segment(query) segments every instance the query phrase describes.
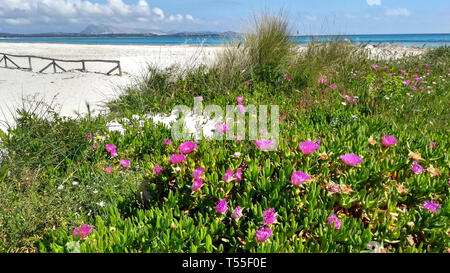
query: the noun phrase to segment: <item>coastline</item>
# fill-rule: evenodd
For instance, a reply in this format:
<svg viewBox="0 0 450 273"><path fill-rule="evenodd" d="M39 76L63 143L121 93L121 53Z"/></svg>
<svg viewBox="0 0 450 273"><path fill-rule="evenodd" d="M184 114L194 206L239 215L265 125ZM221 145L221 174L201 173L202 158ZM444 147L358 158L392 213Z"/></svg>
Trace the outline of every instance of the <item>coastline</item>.
<svg viewBox="0 0 450 273"><path fill-rule="evenodd" d="M167 46L157 45L81 45L77 44L21 43L0 42L0 53L23 55L30 55L60 59L95 59L116 60L121 61L123 76L108 76L104 74L111 69L111 64L99 63L89 63L86 68L91 73L85 73L78 71L70 71L63 73L36 73L47 65L50 61L33 59L33 72L16 69L5 69L2 62L0 66L0 115L0 129L6 129L5 125L2 121L13 122L12 113L22 105L22 99L35 96L48 102L52 101L60 105L60 114L64 116L76 117L75 111L82 114L87 112L86 102L90 104L91 110L98 112L103 111L105 102L113 99L120 94L121 90L136 83L146 72L149 64L161 68L177 65L181 67L190 67L204 64L208 65L213 63L217 52L222 50L224 46L172 45ZM388 44L386 45L365 45L365 49L369 50L370 56L375 59L399 58L405 55L420 55L429 49ZM28 67L28 60L25 58L12 60L23 67ZM65 64L64 69L81 69L79 62L78 64ZM307 46L299 45L299 51L305 51Z"/></svg>

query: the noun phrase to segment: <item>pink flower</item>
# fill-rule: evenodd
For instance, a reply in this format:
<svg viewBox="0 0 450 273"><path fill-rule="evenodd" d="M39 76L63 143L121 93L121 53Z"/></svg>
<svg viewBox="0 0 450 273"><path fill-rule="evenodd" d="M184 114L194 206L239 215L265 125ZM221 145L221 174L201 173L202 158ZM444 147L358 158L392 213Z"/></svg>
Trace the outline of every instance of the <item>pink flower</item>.
<svg viewBox="0 0 450 273"><path fill-rule="evenodd" d="M407 73L406 70L401 70L401 74L404 75Z"/></svg>
<svg viewBox="0 0 450 273"><path fill-rule="evenodd" d="M163 169L161 166L157 165L153 167L153 173L156 175L158 175L162 173Z"/></svg>
<svg viewBox="0 0 450 273"><path fill-rule="evenodd" d="M216 208L216 212L220 214L226 214L226 213L228 210L228 205L226 200L224 199L220 199L218 204L217 204L215 208Z"/></svg>
<svg viewBox="0 0 450 273"><path fill-rule="evenodd" d="M73 234L76 238L77 237L80 235L82 240L86 238L91 232L92 234L93 228L91 226L87 225L83 225L78 229L74 229Z"/></svg>
<svg viewBox="0 0 450 273"><path fill-rule="evenodd" d="M169 163L176 165L186 160L186 159L185 155L179 154L174 154L169 157Z"/></svg>
<svg viewBox="0 0 450 273"><path fill-rule="evenodd" d="M233 216L231 217L235 219L239 219L243 216L242 211L242 210L238 205L233 212L231 216Z"/></svg>
<svg viewBox="0 0 450 273"><path fill-rule="evenodd" d="M432 150L436 144L436 142L430 142L430 150Z"/></svg>
<svg viewBox="0 0 450 273"><path fill-rule="evenodd" d="M426 70L427 75L428 74L432 73L432 70Z"/></svg>
<svg viewBox="0 0 450 273"><path fill-rule="evenodd" d="M293 173L291 177L291 184L298 186L299 186L304 182L309 179L310 179L310 176L307 174L300 171L297 171Z"/></svg>
<svg viewBox="0 0 450 273"><path fill-rule="evenodd" d="M201 168L196 168L198 169L194 170L193 175L192 173L193 178L198 179L200 179L203 174L205 170L204 168L200 167Z"/></svg>
<svg viewBox="0 0 450 273"><path fill-rule="evenodd" d="M404 80L403 83L405 85L409 85L411 82L411 80Z"/></svg>
<svg viewBox="0 0 450 273"><path fill-rule="evenodd" d="M416 91L418 89L414 86L412 86L410 87L412 91Z"/></svg>
<svg viewBox="0 0 450 273"><path fill-rule="evenodd" d="M430 200L431 201L425 201L422 205L423 208L430 211L430 212L435 213L437 208L441 207L441 205Z"/></svg>
<svg viewBox="0 0 450 273"><path fill-rule="evenodd" d="M106 174L109 174L113 172L114 170L115 169L111 167L107 167L109 168L106 168Z"/></svg>
<svg viewBox="0 0 450 273"><path fill-rule="evenodd" d="M291 77L289 75L285 77L285 81L287 82L291 81Z"/></svg>
<svg viewBox="0 0 450 273"><path fill-rule="evenodd" d="M372 69L378 69L379 67L379 66L375 64L376 65L372 65Z"/></svg>
<svg viewBox="0 0 450 273"><path fill-rule="evenodd" d="M424 64L424 67L430 67L432 65L430 64L426 63L428 64Z"/></svg>
<svg viewBox="0 0 450 273"><path fill-rule="evenodd" d="M318 149L319 149L320 145L319 145L312 141L308 141L304 142L301 142L299 146L299 148L304 155L308 155L312 153Z"/></svg>
<svg viewBox="0 0 450 273"><path fill-rule="evenodd" d="M329 86L329 88L334 89L335 89L338 87L334 84L333 84Z"/></svg>
<svg viewBox="0 0 450 273"><path fill-rule="evenodd" d="M244 100L244 98L237 96L236 99L238 104L242 104Z"/></svg>
<svg viewBox="0 0 450 273"><path fill-rule="evenodd" d="M419 77L416 77L415 80L417 82L423 82L423 78Z"/></svg>
<svg viewBox="0 0 450 273"><path fill-rule="evenodd" d="M223 181L226 183L230 182L233 178L233 176L234 172L232 170L228 169L224 175L223 177Z"/></svg>
<svg viewBox="0 0 450 273"><path fill-rule="evenodd" d="M420 174L424 172L424 171L423 167L419 164L417 163L419 162L415 161L414 160L413 165L411 169L415 174Z"/></svg>
<svg viewBox="0 0 450 273"><path fill-rule="evenodd" d="M113 159L114 158L118 156L117 150L116 152L115 150L111 152L110 155Z"/></svg>
<svg viewBox="0 0 450 273"><path fill-rule="evenodd" d="M239 142L243 139L242 138L241 136L235 136L235 143Z"/></svg>
<svg viewBox="0 0 450 273"><path fill-rule="evenodd" d="M219 133L227 133L225 132L229 129L229 125L227 124L216 124L216 129L217 129Z"/></svg>
<svg viewBox="0 0 450 273"><path fill-rule="evenodd" d="M129 168L130 166L130 160L126 159L122 159L124 160L120 160L120 164L121 164L123 168Z"/></svg>
<svg viewBox="0 0 450 273"><path fill-rule="evenodd" d="M180 145L180 152L184 154L188 154L190 153L196 148L197 144L195 142L189 141L187 142L185 142Z"/></svg>
<svg viewBox="0 0 450 273"><path fill-rule="evenodd" d="M344 163L345 164L349 166L355 166L361 163L362 163L362 159L357 155L352 153L350 154L345 154L340 156L340 158Z"/></svg>
<svg viewBox="0 0 450 273"><path fill-rule="evenodd" d="M240 113L244 114L246 111L245 107L243 106L245 105L239 104L238 106Z"/></svg>
<svg viewBox="0 0 450 273"><path fill-rule="evenodd" d="M252 86L252 82L251 81L247 81L246 80L245 85L248 87Z"/></svg>
<svg viewBox="0 0 450 273"><path fill-rule="evenodd" d="M353 98L352 101L355 105L356 104L358 100L357 98Z"/></svg>
<svg viewBox="0 0 450 273"><path fill-rule="evenodd" d="M420 71L419 68L417 68L413 71L418 72Z"/></svg>
<svg viewBox="0 0 450 273"><path fill-rule="evenodd" d="M203 180L200 178L196 179L195 180L191 186L191 190L193 191L197 191L201 189L199 188L201 188L203 184Z"/></svg>
<svg viewBox="0 0 450 273"><path fill-rule="evenodd" d="M397 143L397 139L394 137L389 135L387 136L382 137L382 142L384 146L388 147Z"/></svg>
<svg viewBox="0 0 450 273"><path fill-rule="evenodd" d="M264 242L271 236L273 231L269 228L261 228L260 230L256 231L255 236L256 240L259 242Z"/></svg>
<svg viewBox="0 0 450 273"><path fill-rule="evenodd" d="M338 185L333 183L334 184L329 184L327 187L327 191L334 194L335 193L339 192L339 187Z"/></svg>
<svg viewBox="0 0 450 273"><path fill-rule="evenodd" d="M115 145L111 144L106 144L105 147L106 151L110 153L115 150L117 149Z"/></svg>
<svg viewBox="0 0 450 273"><path fill-rule="evenodd" d="M164 145L165 144L169 146L172 145L171 141L169 139L165 139L164 141Z"/></svg>
<svg viewBox="0 0 450 273"><path fill-rule="evenodd" d="M392 73L388 73L388 74L391 78L393 75Z"/></svg>
<svg viewBox="0 0 450 273"><path fill-rule="evenodd" d="M236 182L240 182L242 179L242 173L241 169L243 168L238 168L236 172L233 176L236 180Z"/></svg>
<svg viewBox="0 0 450 273"><path fill-rule="evenodd" d="M92 140L93 135L91 134L93 133L88 133L90 134L86 134L88 135L86 136L88 141Z"/></svg>
<svg viewBox="0 0 450 273"><path fill-rule="evenodd" d="M420 92L423 91L424 87L422 86L421 85L418 89Z"/></svg>
<svg viewBox="0 0 450 273"><path fill-rule="evenodd" d="M385 70L388 71L389 69L389 67L387 66L385 66Z"/></svg>
<svg viewBox="0 0 450 273"><path fill-rule="evenodd" d="M203 100L203 96L199 96L198 99L199 102L202 102Z"/></svg>
<svg viewBox="0 0 450 273"><path fill-rule="evenodd" d="M352 102L352 98L350 97L346 97L347 102Z"/></svg>
<svg viewBox="0 0 450 273"><path fill-rule="evenodd" d="M321 77L318 79L318 83L321 84L325 84L329 82L328 79Z"/></svg>
<svg viewBox="0 0 450 273"><path fill-rule="evenodd" d="M328 217L328 221L330 225L336 229L340 229L342 221L339 219L338 218L334 213L332 216Z"/></svg>
<svg viewBox="0 0 450 273"><path fill-rule="evenodd" d="M263 215L264 225L270 225L272 224L277 220L276 213L274 209L267 209L269 210L265 210Z"/></svg>
<svg viewBox="0 0 450 273"><path fill-rule="evenodd" d="M255 144L260 150L265 151L269 150L275 143L271 140L259 140L255 141Z"/></svg>

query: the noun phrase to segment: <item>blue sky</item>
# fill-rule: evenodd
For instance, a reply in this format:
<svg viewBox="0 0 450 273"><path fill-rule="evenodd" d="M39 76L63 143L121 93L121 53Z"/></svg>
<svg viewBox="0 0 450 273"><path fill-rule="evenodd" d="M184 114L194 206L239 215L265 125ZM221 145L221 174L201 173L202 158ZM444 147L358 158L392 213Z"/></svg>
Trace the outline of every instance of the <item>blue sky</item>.
<svg viewBox="0 0 450 273"><path fill-rule="evenodd" d="M253 14L264 10L275 11L283 9L290 19L292 31L301 35L320 34L427 33L450 33L450 0L444 0L276 0L271 1L267 0L0 0L0 32L31 33L60 31L67 32L79 32L90 24L102 24L116 26L127 29L138 29L158 32L177 31L245 31Z"/></svg>

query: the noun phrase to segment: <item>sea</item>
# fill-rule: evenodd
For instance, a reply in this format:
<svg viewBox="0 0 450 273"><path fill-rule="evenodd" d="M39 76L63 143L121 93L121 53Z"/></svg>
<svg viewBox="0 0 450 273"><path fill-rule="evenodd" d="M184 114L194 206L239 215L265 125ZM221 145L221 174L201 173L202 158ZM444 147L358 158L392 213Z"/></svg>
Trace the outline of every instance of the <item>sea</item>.
<svg viewBox="0 0 450 273"><path fill-rule="evenodd" d="M215 37L171 37L167 36L143 37L138 37L30 37L8 38L0 38L0 42L25 43L50 43L73 44L111 45L192 45L215 46L226 44L234 40L240 40L239 38ZM330 35L308 36L292 36L291 40L296 43L301 44L306 44L313 39L320 42L339 39L341 40L346 39L355 44L395 44L408 46L429 47L450 46L450 33L444 34L374 34L352 35Z"/></svg>

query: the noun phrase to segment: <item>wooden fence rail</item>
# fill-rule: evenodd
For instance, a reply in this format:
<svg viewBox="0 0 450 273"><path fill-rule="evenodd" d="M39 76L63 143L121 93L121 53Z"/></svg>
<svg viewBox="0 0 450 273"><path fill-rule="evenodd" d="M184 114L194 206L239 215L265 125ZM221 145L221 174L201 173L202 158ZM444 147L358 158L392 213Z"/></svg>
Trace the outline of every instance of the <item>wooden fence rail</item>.
<svg viewBox="0 0 450 273"><path fill-rule="evenodd" d="M112 63L117 64L111 70L103 74L110 75L116 70L118 70L118 75L122 77L122 71L120 61L112 60L97 60L93 59L83 60L66 60L50 58L30 55L17 55L4 53L0 53L0 64L4 63L4 67L9 69L8 62L12 64L11 68L23 69L25 70L32 71L32 58L51 61L48 65L39 70L39 73L42 73L50 67L53 66L53 72L56 73L58 67L62 72L67 72L67 70L63 68L61 63L81 63L81 69L75 69L83 72L87 72L86 67L86 63L91 62L97 62ZM10 58L28 58L28 67L21 67Z"/></svg>

